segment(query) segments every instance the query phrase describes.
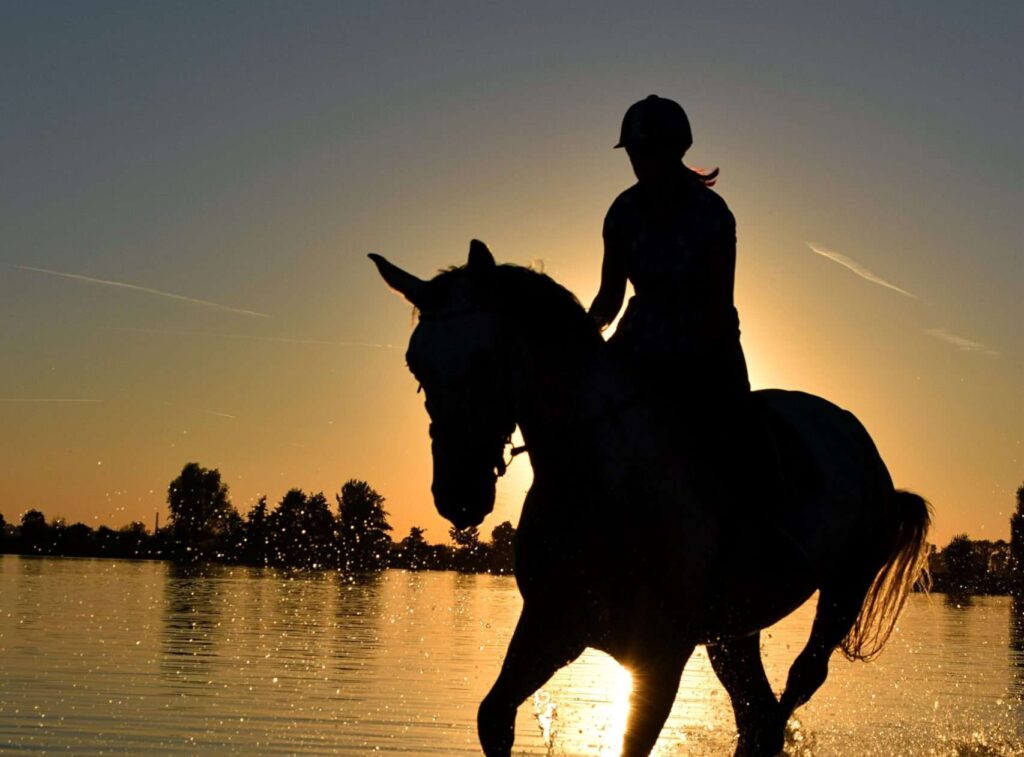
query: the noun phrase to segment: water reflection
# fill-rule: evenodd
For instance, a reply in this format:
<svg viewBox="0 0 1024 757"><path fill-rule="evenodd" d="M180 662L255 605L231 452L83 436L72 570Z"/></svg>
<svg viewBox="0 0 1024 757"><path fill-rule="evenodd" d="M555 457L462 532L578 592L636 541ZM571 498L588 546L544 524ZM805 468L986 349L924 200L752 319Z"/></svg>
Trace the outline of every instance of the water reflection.
<svg viewBox="0 0 1024 757"><path fill-rule="evenodd" d="M32 589L36 579L43 575L46 559L37 557L21 557L16 563L18 580L17 584L18 590L13 593L13 601L11 594L6 594L4 604L8 606L13 605L18 616L22 642L31 645L33 639L26 633L40 626L40 620L46 617L47 608L41 606Z"/></svg>
<svg viewBox="0 0 1024 757"><path fill-rule="evenodd" d="M37 577L43 575L47 568L48 561L45 557L25 556L21 556L14 563L20 575L26 578Z"/></svg>
<svg viewBox="0 0 1024 757"><path fill-rule="evenodd" d="M1014 676L1014 680L1011 685L1011 690L1016 698L1024 703L1024 597L1014 597L1011 601L1009 624L1009 635L1010 661Z"/></svg>
<svg viewBox="0 0 1024 757"><path fill-rule="evenodd" d="M1010 622L1010 648L1016 652L1024 652L1024 597L1013 597L1011 601ZM1024 658L1017 654L1015 663L1020 664L1024 663Z"/></svg>
<svg viewBox="0 0 1024 757"><path fill-rule="evenodd" d="M353 699L352 687L359 684L359 673L365 670L381 648L380 625L383 620L381 606L382 574L365 574L353 577L337 576L334 592L336 600L334 611L333 645L330 653L333 671L339 678L338 683L347 698Z"/></svg>
<svg viewBox="0 0 1024 757"><path fill-rule="evenodd" d="M970 594L955 592L957 593L946 593L941 595L943 599L943 604L947 607L954 610L971 608L974 604L974 597Z"/></svg>
<svg viewBox="0 0 1024 757"><path fill-rule="evenodd" d="M219 566L196 572L160 563L16 558L0 556L0 751L12 754L48 752L189 755L364 755L371 752L425 755L479 754L474 725L476 707L497 674L521 601L512 578L393 571L352 581L332 573L299 573ZM1024 603L1001 597L978 597L969 608L913 595L888 649L876 663L855 665L834 658L828 682L801 714L800 740L792 740L790 754L845 755L877 754L1016 755L1024 738ZM519 710L516 755L615 755L620 747L630 683L628 674L607 656L589 650ZM731 710L701 650L686 669L676 704L655 754L719 755L735 748ZM812 603L763 636L770 681L780 689L792 658L804 643L814 608Z"/></svg>
<svg viewBox="0 0 1024 757"><path fill-rule="evenodd" d="M221 599L217 579L225 570L224 566L183 566L168 564L164 586L164 601L161 646L160 672L166 681L186 687L201 685L210 679L209 667L217 662L220 624L219 620Z"/></svg>

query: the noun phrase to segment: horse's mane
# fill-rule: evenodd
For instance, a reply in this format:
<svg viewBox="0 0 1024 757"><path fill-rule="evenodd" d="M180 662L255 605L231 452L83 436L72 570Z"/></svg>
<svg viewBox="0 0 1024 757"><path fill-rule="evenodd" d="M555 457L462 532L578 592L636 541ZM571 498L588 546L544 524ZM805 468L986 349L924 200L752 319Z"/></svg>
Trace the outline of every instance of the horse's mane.
<svg viewBox="0 0 1024 757"><path fill-rule="evenodd" d="M586 350L599 350L605 344L596 325L574 294L545 274L514 264L501 264L482 272L473 270L465 265L444 270L428 282L424 298L429 310L430 304L448 301L454 287L459 283L468 279L475 285L471 288L474 306L494 309L511 318L518 327L531 335L546 336L565 342L564 347Z"/></svg>

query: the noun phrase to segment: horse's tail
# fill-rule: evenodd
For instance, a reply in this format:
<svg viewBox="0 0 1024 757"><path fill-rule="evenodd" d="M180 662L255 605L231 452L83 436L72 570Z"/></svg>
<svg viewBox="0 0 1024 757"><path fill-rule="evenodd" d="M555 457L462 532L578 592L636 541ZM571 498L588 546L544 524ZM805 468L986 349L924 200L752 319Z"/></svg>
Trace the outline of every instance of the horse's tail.
<svg viewBox="0 0 1024 757"><path fill-rule="evenodd" d="M896 490L893 499L893 525L895 532L891 553L869 588L856 621L839 646L847 659L867 661L875 658L881 651L894 629L900 612L910 591L917 582L926 591L930 586L930 576L927 569L928 545L926 538L931 521L930 504L920 496L908 491Z"/></svg>

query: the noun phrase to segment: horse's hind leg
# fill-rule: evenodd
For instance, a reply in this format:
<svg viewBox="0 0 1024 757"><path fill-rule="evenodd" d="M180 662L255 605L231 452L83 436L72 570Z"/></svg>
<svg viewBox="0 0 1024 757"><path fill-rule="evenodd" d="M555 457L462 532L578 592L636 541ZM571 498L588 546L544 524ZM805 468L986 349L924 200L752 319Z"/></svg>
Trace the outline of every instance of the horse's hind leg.
<svg viewBox="0 0 1024 757"><path fill-rule="evenodd" d="M708 646L707 650L713 669L728 693L731 699L739 737L736 757L772 757L783 750L785 719L765 673L760 652L760 633Z"/></svg>
<svg viewBox="0 0 1024 757"><path fill-rule="evenodd" d="M559 615L540 614L524 607L508 648L499 677L481 704L478 713L478 734L484 753L489 757L510 755L514 739L515 714L518 706L539 688L559 669L576 659L584 649L583 635L580 630L551 620ZM562 618L571 617L561 613Z"/></svg>
<svg viewBox="0 0 1024 757"><path fill-rule="evenodd" d="M823 587L820 592L815 618L807 644L791 666L780 703L785 722L797 707L804 705L827 678L829 657L851 629L860 611L871 580L859 581L846 580L838 584L830 584Z"/></svg>

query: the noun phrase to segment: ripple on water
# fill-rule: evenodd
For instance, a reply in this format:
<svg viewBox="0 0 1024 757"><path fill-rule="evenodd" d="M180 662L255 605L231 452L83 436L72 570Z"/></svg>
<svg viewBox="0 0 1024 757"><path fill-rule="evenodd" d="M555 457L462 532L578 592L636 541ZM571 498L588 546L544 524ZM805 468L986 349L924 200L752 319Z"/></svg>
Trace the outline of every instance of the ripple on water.
<svg viewBox="0 0 1024 757"><path fill-rule="evenodd" d="M477 754L475 707L496 676L521 603L511 578L393 571L351 581L332 573L306 574L219 566L188 572L160 563L4 557L0 560L0 752L12 754L60 751L82 754L365 754L372 750L400 754ZM833 658L829 682L789 725L787 755L1024 755L1024 635L1018 610L1006 598L983 598L966 605L914 596L883 657L867 666ZM589 650L519 709L516 754L615 755L621 743L631 682L628 674L604 654ZM735 743L729 701L713 676L705 653L699 649L689 664L656 754L716 755L730 753ZM805 638L814 609L812 602L762 636L768 675L777 689Z"/></svg>

